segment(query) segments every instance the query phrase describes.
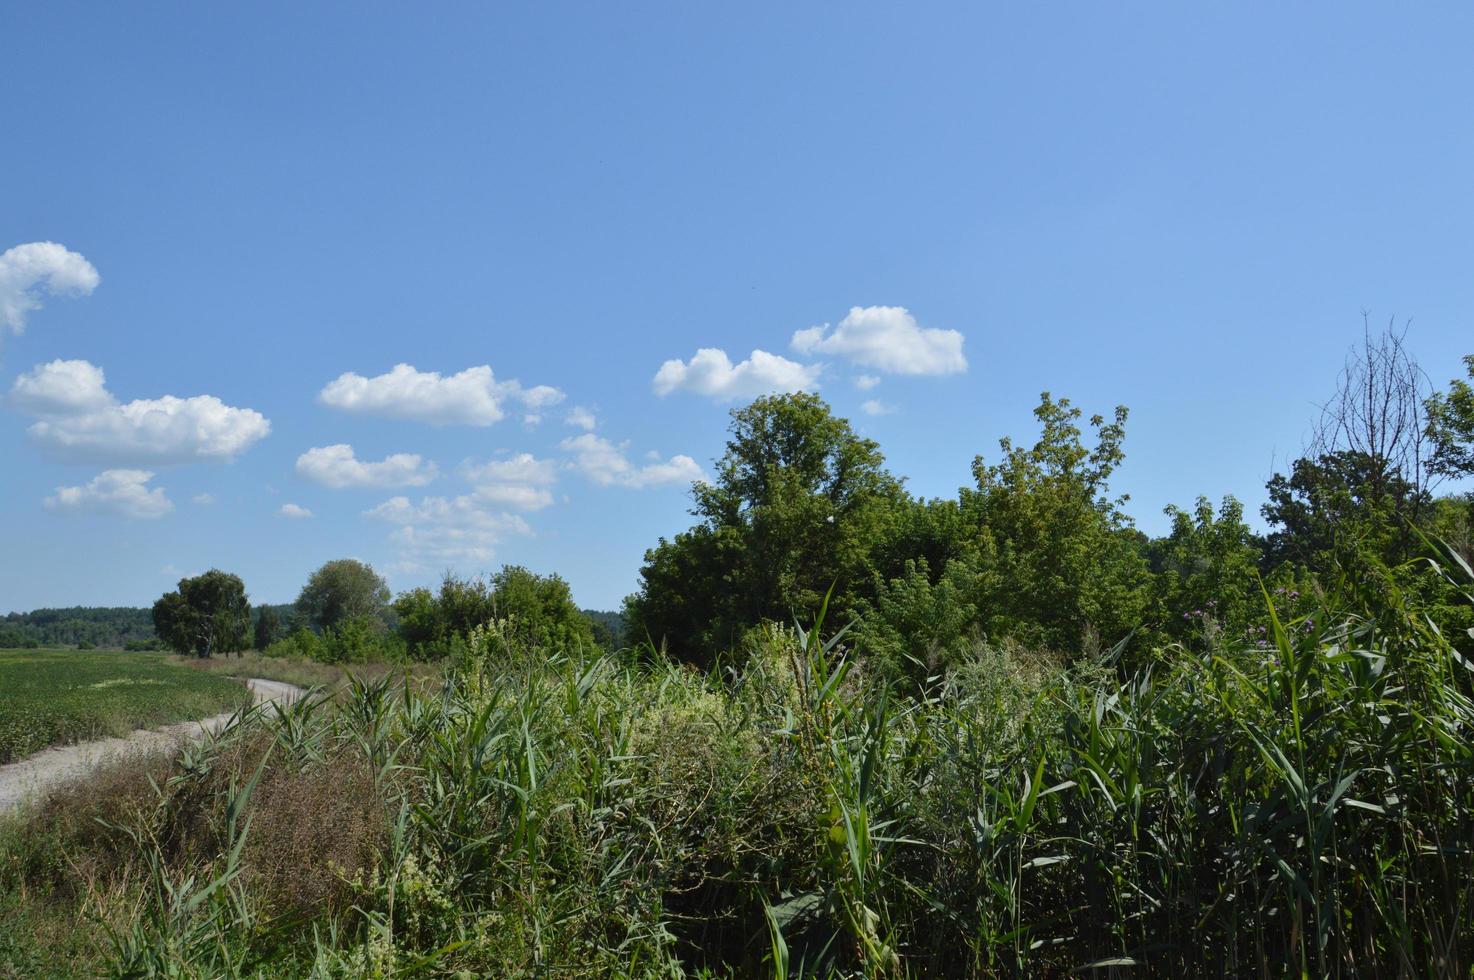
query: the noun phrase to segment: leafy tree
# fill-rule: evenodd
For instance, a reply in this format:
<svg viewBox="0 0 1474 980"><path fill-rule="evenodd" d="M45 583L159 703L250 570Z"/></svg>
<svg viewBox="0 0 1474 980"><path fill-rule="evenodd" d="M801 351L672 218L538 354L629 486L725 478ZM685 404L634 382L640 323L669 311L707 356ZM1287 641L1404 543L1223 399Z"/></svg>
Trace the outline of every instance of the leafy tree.
<svg viewBox="0 0 1474 980"><path fill-rule="evenodd" d="M1216 515L1209 499L1200 496L1191 513L1170 505L1165 512L1173 520L1170 535L1152 542L1149 551L1154 570L1159 571L1159 593L1168 635L1180 637L1225 630L1236 637L1262 617L1263 604L1256 568L1260 553L1255 536L1243 520L1243 506L1231 496L1224 498Z"/></svg>
<svg viewBox="0 0 1474 980"><path fill-rule="evenodd" d="M1427 529L1445 543L1469 565L1474 568L1474 494L1460 496L1444 496L1435 501L1426 524Z"/></svg>
<svg viewBox="0 0 1474 980"><path fill-rule="evenodd" d="M857 645L882 675L893 681L907 679L914 685L953 663L977 643L980 620L977 599L991 591L983 586L982 574L968 557L947 562L944 573L933 581L926 558L906 561L902 575L877 585L875 598L866 603L857 628Z"/></svg>
<svg viewBox="0 0 1474 980"><path fill-rule="evenodd" d="M1302 565L1323 573L1334 566L1337 554L1364 550L1390 566L1406 559L1411 539L1407 528L1429 506L1431 495L1395 473L1388 473L1383 463L1359 452L1344 451L1295 460L1289 478L1276 473L1267 484L1269 498L1261 512L1273 529L1267 539L1264 560L1268 570L1285 563Z"/></svg>
<svg viewBox="0 0 1474 980"><path fill-rule="evenodd" d="M1012 637L1058 650L1074 649L1099 639L1114 643L1140 624L1151 603L1150 574L1130 521L1120 509L1127 497L1111 498L1107 480L1124 458L1126 407L1118 407L1110 423L1098 415L1089 420L1097 441L1093 448L1083 444L1079 409L1044 392L1034 413L1042 433L1032 448L1015 447L1008 438L1001 439L1002 460L989 466L980 455L973 464L977 490L963 492L961 508L974 531L977 567L989 573L979 579L983 590L976 598L984 633L990 637Z"/></svg>
<svg viewBox="0 0 1474 980"><path fill-rule="evenodd" d="M890 535L889 525L905 496L899 481L887 473L877 443L860 437L816 395L801 393L763 397L733 413L725 455L717 462L715 481L693 485L695 527L646 552L640 591L627 602L626 612L633 637L668 643L671 653L700 662L737 641L743 630L765 619L787 621L796 613L816 609L831 586L835 586L834 613L842 622L872 585L878 548Z"/></svg>
<svg viewBox="0 0 1474 980"><path fill-rule="evenodd" d="M378 622L382 626L390 595L387 584L368 564L352 559L340 559L326 563L313 573L299 595L295 605L315 629L323 632L349 619L360 619Z"/></svg>
<svg viewBox="0 0 1474 980"><path fill-rule="evenodd" d="M568 583L557 575L541 576L520 566L505 566L492 577L492 594L497 618L506 621L508 633L526 648L557 651L591 648L595 644L592 624L573 601Z"/></svg>
<svg viewBox="0 0 1474 980"><path fill-rule="evenodd" d="M448 647L457 637L464 639L476 626L488 624L496 617L496 608L489 586L481 579L461 579L447 573L442 580L438 593L422 587L403 592L395 600L393 606L398 622L398 630L411 656L420 659L437 659L448 653Z"/></svg>
<svg viewBox="0 0 1474 980"><path fill-rule="evenodd" d="M1453 379L1447 393L1434 393L1427 402L1428 433L1434 448L1432 467L1435 473L1445 476L1458 477L1474 475L1474 386L1468 381ZM1474 381L1474 355L1467 355L1464 361L1470 381Z"/></svg>
<svg viewBox="0 0 1474 980"><path fill-rule="evenodd" d="M254 628L254 648L259 651L263 651L283 636L283 631L281 622L275 611L270 605L263 604L258 607Z"/></svg>
<svg viewBox="0 0 1474 980"><path fill-rule="evenodd" d="M181 653L192 652L204 659L217 650L226 651L242 649L251 625L250 608L242 580L236 575L213 569L199 576L181 579L177 590L163 595L153 606L152 614L157 635L173 649Z"/></svg>

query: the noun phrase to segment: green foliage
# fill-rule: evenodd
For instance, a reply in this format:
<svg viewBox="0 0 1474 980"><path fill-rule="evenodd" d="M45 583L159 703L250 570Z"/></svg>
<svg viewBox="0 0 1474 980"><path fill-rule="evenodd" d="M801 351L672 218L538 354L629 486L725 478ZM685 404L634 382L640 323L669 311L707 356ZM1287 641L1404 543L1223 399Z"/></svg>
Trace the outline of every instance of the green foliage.
<svg viewBox="0 0 1474 980"><path fill-rule="evenodd" d="M394 603L399 633L411 658L419 660L453 659L463 654L468 637L477 629L501 621L503 630L522 646L559 652L595 644L593 621L574 605L568 584L558 575L541 576L519 566L505 566L488 581L445 575L437 594L421 587L399 594Z"/></svg>
<svg viewBox="0 0 1474 980"><path fill-rule="evenodd" d="M258 607L253 633L253 648L259 651L263 651L270 647L283 633L281 621L273 607L267 604L263 604Z"/></svg>
<svg viewBox="0 0 1474 980"><path fill-rule="evenodd" d="M153 606L152 615L156 633L170 648L180 653L193 653L200 657L208 657L215 651L236 651L244 648L251 626L250 607L242 580L237 576L214 569L199 576L181 579L177 590L163 595Z"/></svg>
<svg viewBox="0 0 1474 980"><path fill-rule="evenodd" d="M891 536L887 528L904 497L899 481L886 472L877 443L861 438L816 395L801 393L766 397L733 412L726 453L717 463L715 481L692 487L697 526L647 552L641 574L641 591L627 603L626 614L634 638L664 642L675 655L701 663L733 644L747 628L765 619L785 621L797 610L815 607L835 583L836 614L846 618L873 581L876 546Z"/></svg>
<svg viewBox="0 0 1474 980"><path fill-rule="evenodd" d="M1095 415L1090 421L1097 445L1086 447L1078 423L1082 413L1065 399L1055 401L1046 391L1034 413L1041 426L1040 439L1030 448L1015 447L1008 438L1001 440L1002 460L990 466L979 456L973 464L977 490L963 492L961 508L969 526L976 529L976 560L984 590L977 598L983 632L990 637L1009 637L1058 650L1089 648L1098 636L1113 645L1142 623L1151 601L1151 576L1128 517L1119 509L1126 497L1111 498L1107 480L1122 460L1127 410L1118 406L1112 422Z"/></svg>
<svg viewBox="0 0 1474 980"><path fill-rule="evenodd" d="M241 683L174 664L158 654L48 650L0 651L0 765L55 744L128 734L136 728L205 717L232 710L248 697Z"/></svg>
<svg viewBox="0 0 1474 980"><path fill-rule="evenodd" d="M277 717L260 713L180 760L152 803L98 822L67 814L68 836L0 835L0 906L25 924L87 906L113 926L112 969L165 975L706 976L1065 976L1126 967L1148 976L1300 976L1462 974L1474 933L1466 902L1474 861L1474 684L1464 655L1429 624L1416 596L1370 565L1313 594L1261 593L1254 615L1263 642L1224 636L1213 654L1169 644L1126 677L1087 659L1066 665L986 642L952 650L933 683L897 698L840 633L769 626L755 633L741 670L701 673L659 660L522 648L497 625L473 631L467 657L434 686L354 681L339 704L308 698ZM332 853L339 867L320 901L271 884L287 855L303 890ZM1184 537L1235 540L1233 507L1193 517ZM24 934L0 953L19 963L48 961ZM96 877L86 895L67 891L61 869L83 866ZM1455 562L1429 568L1471 604ZM304 844L326 818L334 832ZM903 576L921 593L922 568ZM1208 544L1179 539L1189 556Z"/></svg>
<svg viewBox="0 0 1474 980"><path fill-rule="evenodd" d="M1172 520L1171 534L1152 543L1149 550L1154 570L1160 574L1158 589L1166 633L1177 639L1210 638L1224 631L1241 638L1262 610L1257 565L1260 556L1255 537L1243 520L1243 506L1231 496L1223 499L1216 516L1211 502L1200 496L1191 514L1171 505L1165 511Z"/></svg>
<svg viewBox="0 0 1474 980"><path fill-rule="evenodd" d="M1451 379L1448 392L1435 392L1427 402L1428 430L1434 449L1432 467L1435 472L1447 476L1474 476L1474 384L1474 355L1467 355L1464 361L1470 381Z"/></svg>
<svg viewBox="0 0 1474 980"><path fill-rule="evenodd" d="M1336 555L1360 550L1375 555L1386 564L1395 565L1407 559L1416 539L1409 528L1422 520L1430 503L1429 495L1400 474L1388 471L1385 463L1361 453L1339 452L1295 460L1290 477L1274 474L1267 486L1269 499L1261 511L1274 530L1267 538L1264 562L1269 569L1284 563L1301 564L1320 572L1334 567Z"/></svg>
<svg viewBox="0 0 1474 980"><path fill-rule="evenodd" d="M85 641L102 648L121 648L131 641L145 641L155 636L150 610L124 607L71 607L67 608L42 608L23 613L15 611L0 618L0 648L71 646Z"/></svg>
<svg viewBox="0 0 1474 980"><path fill-rule="evenodd" d="M343 622L354 619L383 622L390 596L387 584L368 564L352 559L328 561L313 573L299 595L295 605L314 629L321 631L329 630Z"/></svg>
<svg viewBox="0 0 1474 980"><path fill-rule="evenodd" d="M977 647L980 620L977 598L994 591L981 584L982 575L968 558L949 561L942 575L933 583L926 560L907 561L903 575L877 585L875 599L862 611L857 628L857 641L870 666L892 681L904 681L909 689L959 661Z"/></svg>
<svg viewBox="0 0 1474 980"><path fill-rule="evenodd" d="M492 598L497 618L505 622L505 628L513 643L526 649L562 653L594 647L593 625L573 601L568 584L558 575L541 576L519 566L505 566L492 577Z"/></svg>

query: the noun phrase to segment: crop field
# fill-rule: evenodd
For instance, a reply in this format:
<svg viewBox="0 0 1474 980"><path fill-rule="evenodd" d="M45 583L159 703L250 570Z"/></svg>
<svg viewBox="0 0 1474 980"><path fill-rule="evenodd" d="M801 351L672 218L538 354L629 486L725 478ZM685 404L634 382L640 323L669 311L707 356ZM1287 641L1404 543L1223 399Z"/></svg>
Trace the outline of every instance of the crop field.
<svg viewBox="0 0 1474 980"><path fill-rule="evenodd" d="M0 765L53 745L125 734L135 729L212 715L235 708L246 700L246 690L240 683L216 674L188 669L164 654L30 649L0 651Z"/></svg>

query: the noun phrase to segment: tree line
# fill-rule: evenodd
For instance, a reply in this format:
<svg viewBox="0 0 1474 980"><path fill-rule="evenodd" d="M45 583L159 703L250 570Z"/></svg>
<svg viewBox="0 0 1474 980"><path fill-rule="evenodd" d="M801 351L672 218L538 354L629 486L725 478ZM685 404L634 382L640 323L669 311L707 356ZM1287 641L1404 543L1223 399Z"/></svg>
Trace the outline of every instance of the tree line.
<svg viewBox="0 0 1474 980"><path fill-rule="evenodd" d="M386 582L370 565L350 558L327 562L311 574L292 606L251 605L240 576L216 569L185 579L155 602L150 615L159 640L178 653L206 657L253 648L270 656L292 656L331 662L433 660L464 655L473 631L493 625L509 640L531 648L562 649L578 646L613 648L619 642L617 614L581 611L574 603L567 583L557 575L539 575L519 566L506 566L488 579L465 579L446 573L438 589L414 588L392 598Z"/></svg>
<svg viewBox="0 0 1474 980"><path fill-rule="evenodd" d="M0 619L0 648L29 648L59 646L99 647L146 647L152 644L154 636L150 610L130 607L77 607L43 608L25 612L12 612Z"/></svg>
<svg viewBox="0 0 1474 980"><path fill-rule="evenodd" d="M830 615L855 624L854 637L873 665L899 678L928 676L978 641L1011 643L1069 656L1127 644L1136 648L1224 635L1250 639L1264 607L1264 590L1308 599L1318 580L1354 567L1427 599L1448 635L1466 635L1468 606L1439 600L1447 584L1416 558L1432 553L1424 533L1444 538L1467 560L1474 560L1474 497L1434 492L1440 480L1474 475L1474 395L1466 379L1435 392L1392 328L1367 337L1351 356L1303 457L1268 481L1262 536L1246 525L1242 505L1231 496L1167 508L1171 530L1154 538L1139 531L1110 482L1123 460L1128 409L1084 419L1081 409L1046 392L1034 412L1039 434L1030 445L1002 439L997 455L973 460L973 483L951 498L920 499L887 470L878 444L859 435L818 396L801 393L765 397L733 412L729 439L712 482L693 487L695 525L646 552L639 591L625 602L630 635L698 665L738 656L762 622L788 623L829 603ZM1474 355L1464 364L1474 380Z"/></svg>

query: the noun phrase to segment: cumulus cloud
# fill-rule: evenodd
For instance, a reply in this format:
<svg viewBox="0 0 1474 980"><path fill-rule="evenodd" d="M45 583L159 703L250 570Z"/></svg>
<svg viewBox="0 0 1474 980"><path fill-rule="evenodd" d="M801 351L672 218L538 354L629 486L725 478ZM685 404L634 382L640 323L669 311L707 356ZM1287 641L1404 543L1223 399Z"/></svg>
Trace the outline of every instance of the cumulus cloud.
<svg viewBox="0 0 1474 980"><path fill-rule="evenodd" d="M32 415L61 415L101 410L113 405L116 401L106 389L103 370L84 360L58 360L36 367L19 377L12 387L11 401L14 406Z"/></svg>
<svg viewBox="0 0 1474 980"><path fill-rule="evenodd" d="M522 518L497 509L494 503L475 493L454 497L425 497L417 505L404 496L396 496L363 513L370 518L397 525L389 537L399 551L398 570L420 571L473 564L484 565L492 561L498 545L511 535L531 535L531 529Z"/></svg>
<svg viewBox="0 0 1474 980"><path fill-rule="evenodd" d="M597 425L597 421L593 412L582 406L576 406L570 410L565 418L565 424L591 432Z"/></svg>
<svg viewBox="0 0 1474 980"><path fill-rule="evenodd" d="M702 469L690 456L676 455L665 461L659 461L636 467L627 457L625 447L590 433L562 440L559 447L573 456L569 465L595 483L605 486L616 485L635 489L692 482L706 479Z"/></svg>
<svg viewBox="0 0 1474 980"><path fill-rule="evenodd" d="M194 495L191 499L194 504L201 506L208 506L216 503L216 499L214 495L208 492L204 492Z"/></svg>
<svg viewBox="0 0 1474 980"><path fill-rule="evenodd" d="M721 400L744 399L770 393L817 389L820 370L818 366L804 365L761 350L754 350L748 359L734 365L724 350L714 348L702 348L687 363L675 358L664 362L652 381L652 388L657 395L664 396L676 390L684 390Z"/></svg>
<svg viewBox="0 0 1474 980"><path fill-rule="evenodd" d="M68 513L100 513L132 519L157 519L175 509L162 488L149 488L148 484L155 474L147 470L116 469L104 471L83 486L58 486L55 495L45 499L44 506L51 510Z"/></svg>
<svg viewBox="0 0 1474 980"><path fill-rule="evenodd" d="M403 362L387 373L371 378L348 372L326 385L318 395L322 403L349 412L425 422L436 425L463 425L486 426L501 420L507 414L506 403L513 402L533 411L562 402L565 393L545 384L525 389L517 380L497 381L488 365L472 367L452 375L444 376L437 372L423 372Z"/></svg>
<svg viewBox="0 0 1474 980"><path fill-rule="evenodd" d="M277 512L282 516L294 519L299 519L310 518L314 516L312 511L295 503L284 503Z"/></svg>
<svg viewBox="0 0 1474 980"><path fill-rule="evenodd" d="M33 439L54 454L73 460L127 463L173 463L193 461L230 461L269 433L270 421L254 410L229 406L214 396L204 395L182 398L171 396L120 403L106 388L103 370L83 360L57 360L38 366L17 379L11 390L11 403L37 420L27 429Z"/></svg>
<svg viewBox="0 0 1474 980"><path fill-rule="evenodd" d="M401 453L393 454L378 462L361 461L356 458L351 444L336 444L328 446L312 448L298 457L295 468L298 475L321 485L335 489L369 487L381 488L422 486L432 481L439 474L435 463L424 461L419 454Z"/></svg>
<svg viewBox="0 0 1474 980"><path fill-rule="evenodd" d="M866 391L871 390L880 384L881 379L875 375L862 374L854 377L854 384L858 389Z"/></svg>
<svg viewBox="0 0 1474 980"><path fill-rule="evenodd" d="M81 255L53 242L35 242L15 246L0 254L0 326L18 335L25 330L27 314L42 307L42 294L58 297L90 294L101 281L96 269Z"/></svg>
<svg viewBox="0 0 1474 980"><path fill-rule="evenodd" d="M546 486L556 482L556 464L551 460L540 460L529 453L522 453L505 460L494 460L479 464L468 461L462 464L461 471L463 476L473 484L501 483L514 483Z"/></svg>
<svg viewBox="0 0 1474 980"><path fill-rule="evenodd" d="M848 314L831 332L829 324L796 331L792 339L792 348L804 354L838 356L859 365L890 373L912 375L941 375L966 371L967 363L962 351L964 336L957 330L922 328L905 307L872 306L851 308Z"/></svg>
<svg viewBox="0 0 1474 980"><path fill-rule="evenodd" d="M875 416L894 414L897 410L896 406L878 400L872 399L864 402L861 407L863 412L868 415Z"/></svg>
<svg viewBox="0 0 1474 980"><path fill-rule="evenodd" d="M549 507L553 502L551 491L546 488L514 483L490 484L477 487L471 496L491 506L521 511L534 511Z"/></svg>
<svg viewBox="0 0 1474 980"><path fill-rule="evenodd" d="M541 460L529 453L522 453L508 459L494 460L479 464L467 461L461 465L461 475L475 487L473 497L490 506L522 511L535 511L551 505L554 499L549 489L556 481L556 464L551 460Z"/></svg>

